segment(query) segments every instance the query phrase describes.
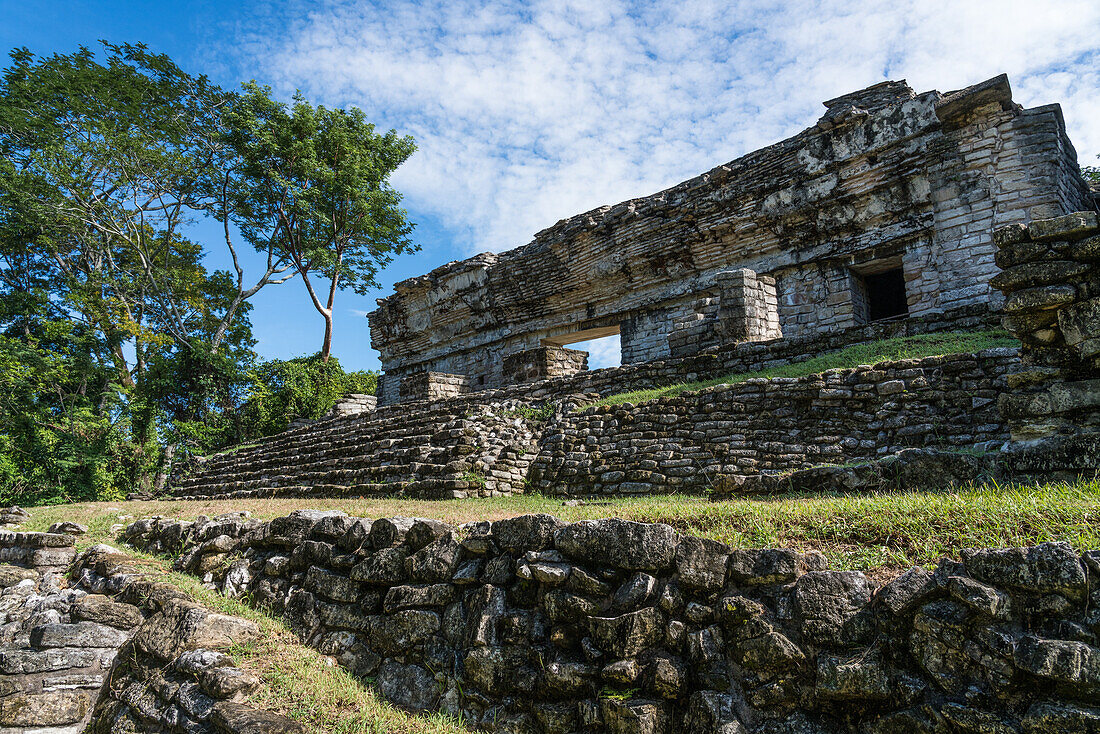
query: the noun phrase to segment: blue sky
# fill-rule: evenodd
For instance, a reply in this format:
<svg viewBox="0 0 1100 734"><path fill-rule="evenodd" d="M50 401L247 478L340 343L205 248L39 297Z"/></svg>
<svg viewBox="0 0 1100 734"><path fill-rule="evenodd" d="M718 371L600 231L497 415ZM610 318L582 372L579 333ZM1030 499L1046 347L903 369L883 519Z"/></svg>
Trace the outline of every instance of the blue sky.
<svg viewBox="0 0 1100 734"><path fill-rule="evenodd" d="M345 2L157 2L0 0L0 47L26 46L37 53L68 52L97 40L144 41L193 73L204 73L226 87L251 78L272 86L284 99L300 88L316 104L361 107L378 126L414 135L420 150L395 176L423 250L401 258L381 274L382 289L362 297L347 290L337 298L334 352L348 368L378 368L364 315L397 281L480 251L509 249L529 242L535 232L573 214L655 191L799 131L820 117L823 100L887 79L906 79L918 91L956 89L1007 71L1016 101L1028 106L1061 102L1081 162L1094 163L1100 148L1100 3L1095 0L922 0L679 2ZM298 281L260 291L252 314L258 350L264 357L288 357L317 351L323 326ZM593 367L616 362L613 342L593 350ZM198 226L192 235L217 245L216 232Z"/></svg>

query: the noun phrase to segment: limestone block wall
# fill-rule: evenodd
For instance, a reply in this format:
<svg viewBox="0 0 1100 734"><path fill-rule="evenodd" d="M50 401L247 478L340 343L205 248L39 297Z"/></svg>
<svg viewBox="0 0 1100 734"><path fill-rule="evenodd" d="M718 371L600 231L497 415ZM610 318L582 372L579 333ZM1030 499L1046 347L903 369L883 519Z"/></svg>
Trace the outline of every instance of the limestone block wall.
<svg viewBox="0 0 1100 734"><path fill-rule="evenodd" d="M424 370L467 376L473 389L502 387L501 363L508 355L534 348L547 336L618 327L622 335L624 363L665 358L688 349L693 341L675 333L685 326L703 349L709 345L696 302L719 297L719 273L744 268L775 280L779 328L787 337L802 337L860 325L859 293L852 276L894 261L902 268L909 313L917 316L992 301L989 279L996 271L991 233L996 226L1092 207L1057 105L1025 110L1013 103L1007 79L1002 76L959 92L917 94L902 82L889 82L828 102L825 116L811 129L656 194L574 216L536 234L533 243L505 253L479 255L400 283L370 316L372 345L379 350L386 375L383 404L402 399L394 380Z"/></svg>
<svg viewBox="0 0 1100 734"><path fill-rule="evenodd" d="M556 346L543 345L534 349L516 353L505 357L502 366L504 384L516 384L536 382L554 377L570 375L587 370L588 352Z"/></svg>
<svg viewBox="0 0 1100 734"><path fill-rule="evenodd" d="M720 294L715 284L678 300L666 302L658 307L634 313L620 321L621 347L621 364L628 365L663 359L680 357L718 346L714 322L717 317Z"/></svg>
<svg viewBox="0 0 1100 734"><path fill-rule="evenodd" d="M428 400L434 400L451 397L467 392L469 385L469 381L465 375L457 374L449 374L431 371L417 372L403 378L400 384L400 394L403 401Z"/></svg>
<svg viewBox="0 0 1100 734"><path fill-rule="evenodd" d="M307 727L282 715L249 706L245 698L261 684L259 678L237 667L225 651L237 645L246 645L260 638L260 629L251 621L218 613L193 601L177 588L154 579L128 557L107 546L96 546L80 555L72 570L81 588L92 593L82 598L83 605L95 598L101 617L111 624L132 624L130 636L120 647L108 681L96 703L87 732L91 734L129 734L133 732L187 732L219 734L307 734Z"/></svg>
<svg viewBox="0 0 1100 734"><path fill-rule="evenodd" d="M974 355L959 355L893 362L799 378L755 379L644 403L592 407L577 413L564 413L546 427L528 477L529 486L543 493L568 495L677 492L702 492L747 475L795 470L823 463L835 464L872 459L908 448L996 449L1007 439L1007 430L997 408L997 396L1004 390L1004 376L1019 369L1016 349L993 349Z"/></svg>
<svg viewBox="0 0 1100 734"><path fill-rule="evenodd" d="M1100 718L1100 649L1099 645L1100 555L1053 542L1030 548L962 551L961 560L943 559L934 570L914 567L881 587L858 571L829 571L822 555L778 549L741 549L678 533L671 526L610 519L568 524L545 514L454 527L416 518L371 519L301 510L264 524L228 518L190 522L157 519L139 520L125 530L130 543L153 552L182 553L177 566L281 615L310 644L332 655L355 674L372 679L383 697L412 710L449 712L486 731L543 734L591 733L880 734L959 732L1093 732ZM241 556L226 568L230 552Z"/></svg>
<svg viewBox="0 0 1100 734"><path fill-rule="evenodd" d="M761 276L749 269L740 269L719 274L718 279L721 296L719 304L718 322L719 343L727 344L749 341L766 341L782 337L777 306L777 295L774 278Z"/></svg>
<svg viewBox="0 0 1100 734"><path fill-rule="evenodd" d="M675 322L667 337L668 346L667 353L674 358L690 355L706 350L746 342L770 341L782 337L779 320L775 282L773 278L759 275L751 270L745 268L718 273L716 277L716 297L705 296L693 301L691 315L685 320Z"/></svg>
<svg viewBox="0 0 1100 734"><path fill-rule="evenodd" d="M81 730L87 722L116 654L134 624L109 626L98 623L93 605L81 602L83 594L66 588L64 573L76 555L73 535L47 533L21 533L0 531L0 705L0 732L38 731L44 734L62 734Z"/></svg>
<svg viewBox="0 0 1100 734"><path fill-rule="evenodd" d="M291 430L263 440L256 445L178 464L168 486L173 497L305 495L334 496L410 496L434 498L480 496L527 491L528 468L539 451L539 436L549 435L544 416L548 411L566 415L574 406L604 395L700 379L706 379L795 362L852 344L889 337L957 329L990 328L997 320L983 307L971 307L929 317L878 323L822 335L765 342L745 342L691 357L592 371L445 398L383 406L374 412L334 419ZM940 397L931 393L932 411Z"/></svg>
<svg viewBox="0 0 1100 734"><path fill-rule="evenodd" d="M998 246L997 262L1003 269L991 282L1005 294L1004 325L1022 340L1022 369L1009 377L1010 390L1000 397L1000 408L1010 424L1013 442L1006 457L1016 472L1040 474L1075 474L1100 469L1100 223L1094 210L999 229L994 235Z"/></svg>

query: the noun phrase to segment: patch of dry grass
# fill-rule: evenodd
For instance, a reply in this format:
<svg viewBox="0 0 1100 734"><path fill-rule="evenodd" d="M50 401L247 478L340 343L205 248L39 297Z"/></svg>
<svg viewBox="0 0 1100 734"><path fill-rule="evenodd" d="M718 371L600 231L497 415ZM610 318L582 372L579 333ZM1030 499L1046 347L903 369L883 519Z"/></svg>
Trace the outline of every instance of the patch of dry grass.
<svg viewBox="0 0 1100 734"><path fill-rule="evenodd" d="M572 521L612 516L647 522L666 522L686 533L717 539L737 547L788 547L823 550L834 567L859 569L896 568L932 563L944 556L956 556L960 548L1022 546L1050 540L1066 540L1081 550L1100 548L1100 479L1072 483L1008 486L988 484L939 492L792 494L756 499L736 499L713 503L696 496L674 495L616 498L597 504L564 507L560 499L536 495L480 499L434 501L391 499L320 498L94 503L34 508L27 529L44 529L52 522L66 518L90 525L91 531L79 543L112 542L109 525L131 518L160 515L183 519L246 509L259 518L270 519L301 508L338 509L353 515L374 518L400 515L430 517L457 524L473 520L492 520L542 511Z"/></svg>

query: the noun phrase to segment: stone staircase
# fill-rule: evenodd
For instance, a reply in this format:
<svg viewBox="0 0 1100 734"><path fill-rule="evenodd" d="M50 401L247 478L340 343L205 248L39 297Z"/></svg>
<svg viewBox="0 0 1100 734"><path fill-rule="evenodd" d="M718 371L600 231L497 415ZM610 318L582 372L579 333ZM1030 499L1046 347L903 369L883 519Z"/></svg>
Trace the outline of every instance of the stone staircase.
<svg viewBox="0 0 1100 734"><path fill-rule="evenodd" d="M199 459L187 476L172 476L170 492L177 499L279 496L403 496L432 499L492 496L521 491L527 468L536 455L539 426L518 412L519 403L468 404L449 402L415 407L396 406L373 413L334 418L272 436L256 445Z"/></svg>

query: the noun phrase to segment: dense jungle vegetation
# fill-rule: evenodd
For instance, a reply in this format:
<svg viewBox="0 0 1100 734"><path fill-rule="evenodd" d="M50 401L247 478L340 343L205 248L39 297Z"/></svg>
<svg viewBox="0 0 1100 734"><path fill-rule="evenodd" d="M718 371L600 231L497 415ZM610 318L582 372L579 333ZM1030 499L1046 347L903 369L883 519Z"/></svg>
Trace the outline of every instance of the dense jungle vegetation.
<svg viewBox="0 0 1100 734"><path fill-rule="evenodd" d="M252 81L227 91L139 45L104 44L97 54L85 47L72 54L41 57L17 48L0 76L0 503L34 504L116 498L162 483L172 457L205 453L280 431L295 417L318 418L343 392L374 392L377 374L345 371L331 354L336 293L348 287L360 293L377 285L376 274L394 255L417 250L400 198L387 179L416 149L411 137L376 132L359 109L326 109L297 95L289 106L272 98L271 90ZM291 282L302 282L325 327L318 354L287 360L264 360L255 352L250 319L255 294ZM215 223L213 241L192 241L195 222Z"/></svg>

